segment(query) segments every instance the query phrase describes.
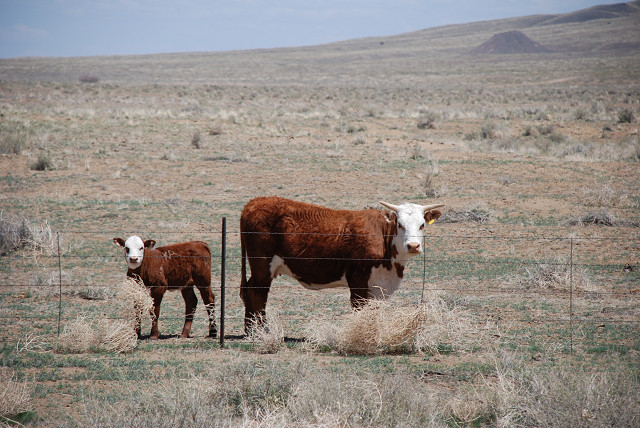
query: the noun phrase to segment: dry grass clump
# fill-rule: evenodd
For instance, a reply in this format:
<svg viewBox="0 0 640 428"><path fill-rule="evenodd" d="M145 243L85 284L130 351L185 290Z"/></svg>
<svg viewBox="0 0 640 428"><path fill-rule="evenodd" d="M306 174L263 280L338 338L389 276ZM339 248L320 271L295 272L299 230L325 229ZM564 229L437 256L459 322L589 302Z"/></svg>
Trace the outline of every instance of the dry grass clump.
<svg viewBox="0 0 640 428"><path fill-rule="evenodd" d="M637 426L640 416L636 410L640 397L640 380L637 374L624 369L611 373L597 373L559 367L527 368L522 355L503 351L490 355L485 374L479 374L471 379L458 376L444 368L445 376L453 376L455 381L446 383L426 381L424 376L411 371L397 371L391 376L371 371L359 365L336 365L329 368L313 365L307 358L292 362L259 358L252 360L238 359L211 366L208 372L186 373L184 367L166 367L163 375L175 380L157 388L159 378L141 379L135 389L125 390L115 403L113 393L93 392L82 398L81 424L89 426L114 426L143 427L186 426L193 427L216 426L268 427L407 426L441 427L450 426L491 426L504 427L521 426L552 427L587 426L592 427Z"/></svg>
<svg viewBox="0 0 640 428"><path fill-rule="evenodd" d="M153 300L142 283L131 278L128 278L119 285L114 300L120 311L120 319L91 319L81 316L65 325L59 341L59 351L78 353L91 352L95 350L101 350L118 353L124 353L132 351L137 345L137 330L142 316L151 313L153 309Z"/></svg>
<svg viewBox="0 0 640 428"><path fill-rule="evenodd" d="M597 212L591 212L581 215L575 217L569 220L569 225L576 225L581 226L590 225L611 226L615 226L617 223L617 221L613 214L612 214L606 210L604 210Z"/></svg>
<svg viewBox="0 0 640 428"><path fill-rule="evenodd" d="M498 421L500 426L531 426L561 427L578 426L601 427L627 427L638 426L640 419L638 404L640 400L640 379L637 374L625 369L610 373L584 372L562 368L552 368L539 372L533 372L526 370L509 374L509 381L512 385L512 393L507 390L501 391L504 402L508 403L508 409Z"/></svg>
<svg viewBox="0 0 640 428"><path fill-rule="evenodd" d="M148 291L141 280L131 278L127 277L123 282L118 285L116 295L116 300L119 307L119 314L120 318L129 323L135 329L139 329L142 318L148 316L154 316L153 308L154 303Z"/></svg>
<svg viewBox="0 0 640 428"><path fill-rule="evenodd" d="M52 230L47 221L43 223L35 223L24 217L6 217L0 211L0 255L6 255L21 248L30 249L33 253L48 254L54 254L57 250L57 234Z"/></svg>
<svg viewBox="0 0 640 428"><path fill-rule="evenodd" d="M571 286L575 290L587 292L598 292L602 290L593 280L587 270L579 266L573 266L573 272L569 263L565 260L559 259L555 262L539 263L539 264L523 267L525 273L508 278L506 284L528 290L535 289L547 290L570 291Z"/></svg>
<svg viewBox="0 0 640 428"><path fill-rule="evenodd" d="M496 426L500 427L523 426L558 427L588 426L592 427L637 426L640 421L640 414L636 411L640 396L640 379L637 374L624 369L613 373L602 373L557 367L534 370L525 366L521 356L503 351L493 355L494 376L480 377L472 383L464 384L443 402L443 415L449 426Z"/></svg>
<svg viewBox="0 0 640 428"><path fill-rule="evenodd" d="M492 211L483 203L479 203L460 210L450 209L445 211L439 220L440 222L449 223L485 223L490 221L493 215Z"/></svg>
<svg viewBox="0 0 640 428"><path fill-rule="evenodd" d="M22 123L15 121L3 119L0 123L0 154L19 154L29 147L29 141L32 136L32 133L30 129Z"/></svg>
<svg viewBox="0 0 640 428"><path fill-rule="evenodd" d="M108 319L90 320L81 316L65 325L62 334L60 335L58 352L81 353L91 352L99 350L118 353L124 353L132 351L137 345L137 333L130 323L122 320L112 320Z"/></svg>
<svg viewBox="0 0 640 428"><path fill-rule="evenodd" d="M276 353L284 346L284 330L277 314L269 312L264 318L254 318L252 321L248 338L255 346L258 352L270 354Z"/></svg>
<svg viewBox="0 0 640 428"><path fill-rule="evenodd" d="M121 320L102 320L98 325L97 331L100 338L99 345L101 349L111 352L118 353L124 353L132 351L137 345L137 334L129 322Z"/></svg>
<svg viewBox="0 0 640 428"><path fill-rule="evenodd" d="M99 78L98 76L94 74L84 73L79 76L78 81L82 83L98 83L100 79Z"/></svg>
<svg viewBox="0 0 640 428"><path fill-rule="evenodd" d="M582 199L583 204L587 206L606 207L614 207L623 205L627 200L627 194L617 191L616 191L606 184L601 186L582 189L583 198Z"/></svg>
<svg viewBox="0 0 640 428"><path fill-rule="evenodd" d="M80 316L65 325L59 339L59 351L74 353L84 353L94 349L97 349L99 344L99 338L92 321L85 319L87 318Z"/></svg>
<svg viewBox="0 0 640 428"><path fill-rule="evenodd" d="M421 114L417 124L417 129L438 129L438 123L440 119L440 115L434 112L425 112Z"/></svg>
<svg viewBox="0 0 640 428"><path fill-rule="evenodd" d="M305 336L308 343L316 347L327 347L344 354L361 355L403 351L438 354L443 350L458 352L471 351L479 342L486 339L485 335L476 327L472 316L467 312L455 307L451 309L439 296L433 296L429 301L415 307L403 307L393 308L385 301L374 300L362 308L353 312L338 325L310 322L305 329Z"/></svg>
<svg viewBox="0 0 640 428"><path fill-rule="evenodd" d="M0 370L0 425L8 425L12 422L11 417L21 413L31 411L33 408L32 397L34 389L32 383L26 381L20 381L14 372L4 368Z"/></svg>

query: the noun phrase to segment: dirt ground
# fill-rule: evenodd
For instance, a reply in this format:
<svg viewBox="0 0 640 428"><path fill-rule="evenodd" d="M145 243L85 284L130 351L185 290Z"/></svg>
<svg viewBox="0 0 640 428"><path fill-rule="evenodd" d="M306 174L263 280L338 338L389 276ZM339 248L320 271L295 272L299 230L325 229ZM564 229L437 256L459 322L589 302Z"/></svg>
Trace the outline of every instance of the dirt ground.
<svg viewBox="0 0 640 428"><path fill-rule="evenodd" d="M238 293L240 271L238 224L241 208L254 196L275 195L340 209L382 208L377 201L445 204L442 218L426 230L428 252L408 265L405 282L389 302L395 306L415 306L426 298L439 298L473 318L476 326L483 326L490 343L519 351L532 366L639 367L640 193L638 121L620 122L618 113L625 107L638 114L638 85L608 82L587 90L570 77L547 80L533 76L519 88L495 86L485 93L483 77L452 90L453 84L425 92L362 84L355 89L337 86L241 84L223 86L121 83L0 82L0 107L3 144L8 134L23 137L21 151L0 154L0 218L6 225L26 219L41 239L0 257L0 335L4 348L3 364L37 380L36 414L56 413L55 421L82 421L82 390L126 389L135 369L113 369L142 361L150 379L162 378L166 361L178 361L190 368L235 360L312 361L320 368L389 362L397 370L421 370L428 379L442 378L439 372L481 363L476 351L377 355L363 361L332 351L310 351L304 347L305 328L310 321L339 321L350 313L346 289L312 293L284 277L274 282L268 306L283 322L286 347L274 355L260 355L242 335L243 309ZM227 219L226 321L227 347L222 350L206 334L204 310L199 305L192 339L178 339L184 310L179 293L168 294L162 308L160 342L141 341L133 353L122 356L98 353L75 356L50 352L57 339L59 284L63 282L61 327L80 316L118 318L111 299L126 270L121 251L111 239L137 234L160 245L202 238L214 249L213 288L220 297L221 218ZM100 378L101 369L114 378ZM454 381L441 387L456 389ZM450 99L452 91L464 99Z"/></svg>

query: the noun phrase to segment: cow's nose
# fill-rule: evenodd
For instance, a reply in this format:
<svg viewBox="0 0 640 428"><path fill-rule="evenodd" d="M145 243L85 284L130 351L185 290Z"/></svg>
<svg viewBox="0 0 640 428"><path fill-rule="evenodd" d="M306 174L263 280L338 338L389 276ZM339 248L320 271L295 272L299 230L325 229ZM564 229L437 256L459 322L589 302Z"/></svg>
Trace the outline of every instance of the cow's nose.
<svg viewBox="0 0 640 428"><path fill-rule="evenodd" d="M138 261L138 257L130 257L129 260L130 262L135 263Z"/></svg>
<svg viewBox="0 0 640 428"><path fill-rule="evenodd" d="M407 244L407 249L409 253L416 253L420 252L420 243L416 242L411 242Z"/></svg>

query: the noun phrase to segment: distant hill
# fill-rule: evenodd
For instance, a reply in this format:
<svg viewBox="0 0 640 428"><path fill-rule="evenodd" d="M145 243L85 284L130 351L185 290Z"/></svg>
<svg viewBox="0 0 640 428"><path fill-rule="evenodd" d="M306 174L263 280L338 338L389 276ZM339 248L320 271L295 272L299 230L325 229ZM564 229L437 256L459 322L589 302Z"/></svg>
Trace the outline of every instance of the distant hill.
<svg viewBox="0 0 640 428"><path fill-rule="evenodd" d="M616 82L639 82L640 76L640 0L631 2L598 6L565 14L525 16L436 27L401 34L353 39L312 46L220 52L199 52L66 58L22 58L0 59L0 90L6 81L28 81L78 82L81 75L96 75L102 84L251 85L317 85L350 87L411 88L422 85L458 89L467 82L481 81L504 84L506 75L517 75L519 84L529 80L535 82L571 78L573 84L591 84L609 79Z"/></svg>
<svg viewBox="0 0 640 428"><path fill-rule="evenodd" d="M560 24L571 23L580 23L592 20L603 19L614 19L640 13L640 1L633 1L635 2L612 4L614 5L604 5L596 6L578 11L560 15L551 15L549 19L540 24L544 25Z"/></svg>
<svg viewBox="0 0 640 428"><path fill-rule="evenodd" d="M517 30L513 30L497 34L493 36L487 41L473 49L470 54L510 54L533 53L540 53L551 52L551 50L527 37L525 34Z"/></svg>

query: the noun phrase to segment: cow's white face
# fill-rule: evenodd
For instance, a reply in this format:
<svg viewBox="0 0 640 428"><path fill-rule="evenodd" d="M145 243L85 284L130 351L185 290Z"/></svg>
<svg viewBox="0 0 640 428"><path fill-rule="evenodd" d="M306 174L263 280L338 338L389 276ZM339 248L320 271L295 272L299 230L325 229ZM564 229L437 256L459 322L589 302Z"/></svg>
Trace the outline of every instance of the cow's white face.
<svg viewBox="0 0 640 428"><path fill-rule="evenodd" d="M403 254L408 258L422 253L423 231L426 223L425 221L423 207L420 205L409 203L403 203L396 212L397 218L397 235L393 241L401 259Z"/></svg>
<svg viewBox="0 0 640 428"><path fill-rule="evenodd" d="M423 252L422 244L423 238L423 231L427 222L426 218L430 219L430 223L441 214L437 210L435 218L429 211L445 205L437 204L425 206L410 203L406 203L399 205L395 205L380 201L380 203L396 212L397 234L393 239L393 244L398 252L398 259L402 262L406 261L410 258Z"/></svg>
<svg viewBox="0 0 640 428"><path fill-rule="evenodd" d="M124 242L124 246L125 258L129 268L132 269L137 269L142 263L144 252L144 248L145 244L140 237L134 235L130 237Z"/></svg>

